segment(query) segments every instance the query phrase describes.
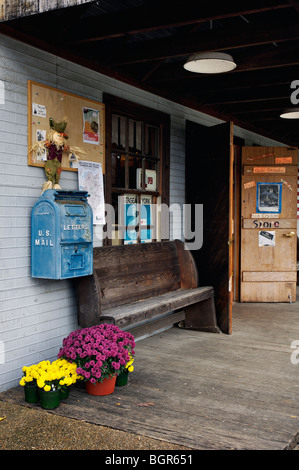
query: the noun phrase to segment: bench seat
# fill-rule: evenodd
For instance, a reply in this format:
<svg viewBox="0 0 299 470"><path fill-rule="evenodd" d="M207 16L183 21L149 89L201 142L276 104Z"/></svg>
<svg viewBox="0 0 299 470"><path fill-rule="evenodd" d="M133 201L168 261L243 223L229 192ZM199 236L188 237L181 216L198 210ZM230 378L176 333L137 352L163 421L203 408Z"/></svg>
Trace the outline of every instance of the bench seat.
<svg viewBox="0 0 299 470"><path fill-rule="evenodd" d="M184 309L184 308L210 298L214 296L214 289L211 287L198 287L200 288L188 289L181 289L160 295L147 299L137 301L124 305L107 309L101 317L101 322L113 323L123 329L125 329L132 324L134 326L162 315Z"/></svg>

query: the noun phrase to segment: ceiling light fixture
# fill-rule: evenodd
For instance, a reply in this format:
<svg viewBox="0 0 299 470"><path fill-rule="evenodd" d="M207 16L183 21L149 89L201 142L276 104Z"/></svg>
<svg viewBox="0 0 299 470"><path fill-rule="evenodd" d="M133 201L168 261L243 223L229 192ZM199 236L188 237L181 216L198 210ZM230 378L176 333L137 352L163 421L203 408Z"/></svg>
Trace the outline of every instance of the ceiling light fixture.
<svg viewBox="0 0 299 470"><path fill-rule="evenodd" d="M284 110L282 114L280 114L280 117L286 119L299 119L299 108L293 107L295 108L289 108L285 110Z"/></svg>
<svg viewBox="0 0 299 470"><path fill-rule="evenodd" d="M236 65L232 57L228 54L216 52L211 52L207 53L196 53L190 56L184 65L184 68L189 71L199 73L214 74L227 72L235 69Z"/></svg>

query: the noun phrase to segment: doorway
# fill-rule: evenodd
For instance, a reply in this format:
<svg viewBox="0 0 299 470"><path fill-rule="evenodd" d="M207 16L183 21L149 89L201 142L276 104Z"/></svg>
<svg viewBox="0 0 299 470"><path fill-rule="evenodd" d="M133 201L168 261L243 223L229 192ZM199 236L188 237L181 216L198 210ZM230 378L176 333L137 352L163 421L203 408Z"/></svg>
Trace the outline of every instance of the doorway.
<svg viewBox="0 0 299 470"><path fill-rule="evenodd" d="M203 126L187 120L186 125L186 203L192 205L203 204L203 244L200 249L192 251L198 269L200 285L209 285L214 286L217 321L219 327L225 334L232 334L232 307L233 301L239 298L239 272L239 232L240 206L239 202L240 186L239 180L240 162L238 158L243 140L239 140L234 143L233 126L231 122L209 127Z"/></svg>

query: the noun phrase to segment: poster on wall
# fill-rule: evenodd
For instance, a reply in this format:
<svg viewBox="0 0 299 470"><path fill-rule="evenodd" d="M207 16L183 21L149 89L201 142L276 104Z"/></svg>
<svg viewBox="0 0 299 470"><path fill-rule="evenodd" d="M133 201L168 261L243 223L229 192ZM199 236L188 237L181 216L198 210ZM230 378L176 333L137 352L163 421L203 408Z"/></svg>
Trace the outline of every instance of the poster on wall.
<svg viewBox="0 0 299 470"><path fill-rule="evenodd" d="M45 130L37 129L36 132L36 141L38 142L45 141L46 139L46 132ZM41 148L37 153L37 161L47 161L47 153L45 148Z"/></svg>
<svg viewBox="0 0 299 470"><path fill-rule="evenodd" d="M141 244L142 243L152 242L152 231L151 227L152 219L152 196L148 196L142 195L140 199L140 204L138 204L138 199L136 194L126 194L124 197L124 224L125 228L124 239L124 244L130 244L137 243L139 235ZM139 229L135 230L137 226Z"/></svg>
<svg viewBox="0 0 299 470"><path fill-rule="evenodd" d="M257 187L256 204L258 213L281 213L281 201L282 187L282 183L257 183Z"/></svg>
<svg viewBox="0 0 299 470"><path fill-rule="evenodd" d="M46 106L35 103L32 103L32 115L38 117L42 117L46 118Z"/></svg>
<svg viewBox="0 0 299 470"><path fill-rule="evenodd" d="M80 160L78 164L78 176L79 190L83 190L88 191L89 195L88 202L92 209L93 213L93 225L105 225L105 206L104 202L103 179L102 167L100 163L85 161Z"/></svg>
<svg viewBox="0 0 299 470"><path fill-rule="evenodd" d="M125 228L124 239L124 244L130 244L137 243L137 233L135 228L138 224L137 194L125 194L124 197L124 224Z"/></svg>
<svg viewBox="0 0 299 470"><path fill-rule="evenodd" d="M152 213L151 215L152 208L151 203L152 205L152 196L141 196L141 222L140 239L141 243L145 243L153 241L152 240L152 231L150 227L150 226L152 222Z"/></svg>
<svg viewBox="0 0 299 470"><path fill-rule="evenodd" d="M92 144L99 145L99 111L91 108L83 107L83 142Z"/></svg>

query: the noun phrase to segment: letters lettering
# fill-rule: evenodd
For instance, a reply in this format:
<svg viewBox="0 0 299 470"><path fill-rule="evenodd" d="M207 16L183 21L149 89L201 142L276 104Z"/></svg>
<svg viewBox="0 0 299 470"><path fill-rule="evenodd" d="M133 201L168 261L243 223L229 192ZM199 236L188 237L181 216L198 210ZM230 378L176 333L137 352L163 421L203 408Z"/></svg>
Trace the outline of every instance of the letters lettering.
<svg viewBox="0 0 299 470"><path fill-rule="evenodd" d="M46 230L39 229L38 232L38 238L35 238L35 246L48 246L52 247L54 246L53 242L51 238L50 230L46 229Z"/></svg>
<svg viewBox="0 0 299 470"><path fill-rule="evenodd" d="M77 224L78 225L72 224L68 225L64 225L64 230L68 231L73 230L86 230L88 229L88 225L86 224L81 224L83 225Z"/></svg>
<svg viewBox="0 0 299 470"><path fill-rule="evenodd" d="M273 228L278 228L279 226L279 221L277 220L273 222L258 220L254 220L253 223L253 228L268 228L266 229Z"/></svg>

